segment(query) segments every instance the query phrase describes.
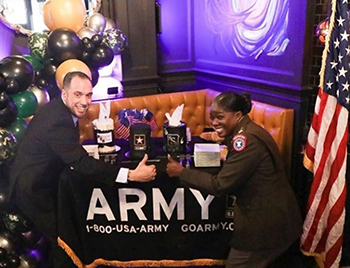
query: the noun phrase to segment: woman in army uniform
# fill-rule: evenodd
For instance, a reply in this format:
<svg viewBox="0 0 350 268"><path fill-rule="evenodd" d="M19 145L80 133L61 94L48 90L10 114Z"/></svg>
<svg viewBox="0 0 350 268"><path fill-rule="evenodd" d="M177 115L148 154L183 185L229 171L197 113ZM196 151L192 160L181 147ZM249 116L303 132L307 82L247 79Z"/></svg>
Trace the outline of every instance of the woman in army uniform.
<svg viewBox="0 0 350 268"><path fill-rule="evenodd" d="M167 172L170 177L178 177L183 184L189 187L199 189L216 196L234 195L236 199L234 207L234 229L230 243L231 247L226 264L227 268L261 268L266 267L291 246L300 236L302 229L302 222L298 204L285 173L278 148L273 139L267 131L253 122L248 115L252 106L249 94L240 95L230 92L225 92L216 97L211 106L210 113L211 124L219 138L225 141L228 148L228 153L225 161L219 173L214 175L193 169L186 169L168 155L169 162L167 166Z"/></svg>

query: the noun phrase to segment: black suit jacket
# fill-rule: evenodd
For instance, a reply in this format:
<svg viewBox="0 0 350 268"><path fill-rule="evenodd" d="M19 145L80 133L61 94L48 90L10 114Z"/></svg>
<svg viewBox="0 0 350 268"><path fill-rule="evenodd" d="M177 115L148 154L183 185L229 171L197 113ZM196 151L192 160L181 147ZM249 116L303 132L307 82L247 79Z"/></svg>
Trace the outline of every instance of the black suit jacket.
<svg viewBox="0 0 350 268"><path fill-rule="evenodd" d="M20 203L24 203L29 202L33 204L33 210L38 209L45 209L50 210L55 209L57 202L58 183L61 172L66 168L71 168L87 177L99 180L110 185L114 184L117 175L119 171L119 167L115 166L96 160L89 156L79 142L79 130L75 125L70 111L65 105L60 97L58 97L47 104L40 110L36 114L30 123L21 141L10 175L10 198L14 188L17 193L15 202ZM27 214L33 212L23 211Z"/></svg>
<svg viewBox="0 0 350 268"><path fill-rule="evenodd" d="M237 198L234 207L234 229L231 242L231 246L239 250L276 249L286 247L299 238L302 230L302 222L298 204L284 171L278 148L270 134L252 121L246 115L238 124L233 135L240 134L246 136L246 147L242 150L234 150L231 139L228 145L228 154L225 162L221 170L216 176L190 169L185 169L180 175L180 180L191 187L198 188L211 194L220 196L233 195Z"/></svg>

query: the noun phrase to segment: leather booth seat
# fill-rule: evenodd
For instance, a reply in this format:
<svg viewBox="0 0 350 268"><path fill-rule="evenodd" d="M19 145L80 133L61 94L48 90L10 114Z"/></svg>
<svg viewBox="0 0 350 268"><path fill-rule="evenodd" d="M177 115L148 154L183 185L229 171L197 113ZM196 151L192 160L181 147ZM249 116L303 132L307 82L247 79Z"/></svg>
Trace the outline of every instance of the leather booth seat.
<svg viewBox="0 0 350 268"><path fill-rule="evenodd" d="M163 125L167 120L165 116L166 112L172 113L178 105L184 104L184 107L182 119L190 129L193 136L199 136L205 127L210 127L209 110L211 104L213 100L220 92L209 89L204 89L200 90L169 93L134 97L111 100L110 118L114 120L116 129L118 122L118 115L120 110L125 109L136 109L140 110L145 108L152 112L155 118L158 127L152 133L152 137L163 137ZM293 121L294 111L291 109L287 109L267 104L261 102L253 101L253 105L252 110L249 114L252 120L266 129L272 136L276 142L282 154L288 175L290 172L292 146L293 140ZM79 120L80 134L80 138L81 142L94 138L94 134L92 120L99 118L99 103L93 103L84 118Z"/></svg>

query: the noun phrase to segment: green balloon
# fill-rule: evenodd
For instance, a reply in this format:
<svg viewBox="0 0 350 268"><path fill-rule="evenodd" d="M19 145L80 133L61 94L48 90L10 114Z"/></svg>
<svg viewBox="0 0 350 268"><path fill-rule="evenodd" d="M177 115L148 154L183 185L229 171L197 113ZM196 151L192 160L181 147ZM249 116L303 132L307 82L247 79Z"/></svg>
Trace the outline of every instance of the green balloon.
<svg viewBox="0 0 350 268"><path fill-rule="evenodd" d="M8 161L14 157L16 152L17 146L17 141L14 135L6 129L0 128L0 165Z"/></svg>
<svg viewBox="0 0 350 268"><path fill-rule="evenodd" d="M11 97L15 104L17 108L18 112L18 118L26 118L34 114L36 110L38 104L37 99L34 93L28 90L21 92L11 96Z"/></svg>
<svg viewBox="0 0 350 268"><path fill-rule="evenodd" d="M34 57L30 55L22 55L22 57L28 60L32 66L35 71L38 71L42 69L43 67L42 63L37 59Z"/></svg>
<svg viewBox="0 0 350 268"><path fill-rule="evenodd" d="M47 59L48 55L47 50L48 34L44 32L40 33L39 32L35 32L28 37L28 44L30 49L30 53L31 55L39 60L44 61Z"/></svg>
<svg viewBox="0 0 350 268"><path fill-rule="evenodd" d="M13 233L17 233L18 234L26 232L33 228L33 224L21 213L13 212L8 212L3 215L3 221L6 228Z"/></svg>
<svg viewBox="0 0 350 268"><path fill-rule="evenodd" d="M20 141L26 130L28 126L28 123L24 120L20 118L17 118L15 122L13 123L8 127L6 129L12 133L18 141Z"/></svg>

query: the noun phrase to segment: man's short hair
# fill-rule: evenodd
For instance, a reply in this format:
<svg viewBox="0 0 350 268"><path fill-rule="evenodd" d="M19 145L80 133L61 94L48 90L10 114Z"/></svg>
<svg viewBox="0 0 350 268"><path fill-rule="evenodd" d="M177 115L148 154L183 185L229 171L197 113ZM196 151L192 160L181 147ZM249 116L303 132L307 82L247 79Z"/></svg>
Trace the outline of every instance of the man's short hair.
<svg viewBox="0 0 350 268"><path fill-rule="evenodd" d="M63 82L63 88L69 88L70 85L73 78L76 77L80 77L80 78L89 80L92 84L90 77L86 74L80 71L71 71L73 72L68 72L65 76Z"/></svg>

